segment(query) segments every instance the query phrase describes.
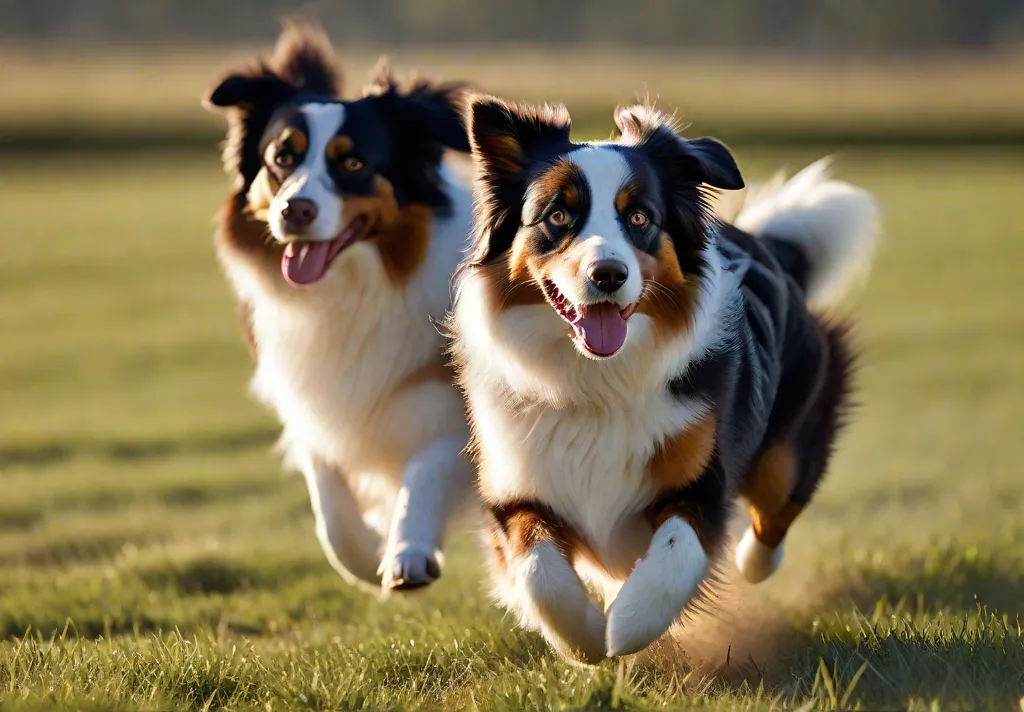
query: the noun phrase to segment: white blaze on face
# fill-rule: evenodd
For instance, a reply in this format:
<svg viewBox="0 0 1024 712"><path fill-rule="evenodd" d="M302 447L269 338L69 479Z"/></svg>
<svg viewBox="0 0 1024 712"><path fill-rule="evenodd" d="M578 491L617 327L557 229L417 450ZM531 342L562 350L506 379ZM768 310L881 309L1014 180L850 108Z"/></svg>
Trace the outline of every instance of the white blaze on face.
<svg viewBox="0 0 1024 712"><path fill-rule="evenodd" d="M609 146L591 145L572 153L568 157L582 172L589 190L589 212L564 258L557 260L549 276L559 291L573 304L577 318L571 322L576 336L576 342L587 356L612 356L621 348L627 337L627 317L623 312L640 299L643 283L639 265L615 204L617 195L630 178L630 168L622 153ZM590 282L588 271L591 264L603 260L616 260L626 266L627 279L614 294L600 294Z"/></svg>
<svg viewBox="0 0 1024 712"><path fill-rule="evenodd" d="M308 126L308 148L302 162L284 182L271 202L268 214L268 223L275 238L284 242L296 237L309 241L329 241L338 236L342 228L342 199L336 192L329 171L326 158L327 145L338 132L345 120L345 107L337 103L310 103L299 108ZM282 213L291 199L310 199L318 208L317 216L307 232L300 236L288 235L286 223Z"/></svg>

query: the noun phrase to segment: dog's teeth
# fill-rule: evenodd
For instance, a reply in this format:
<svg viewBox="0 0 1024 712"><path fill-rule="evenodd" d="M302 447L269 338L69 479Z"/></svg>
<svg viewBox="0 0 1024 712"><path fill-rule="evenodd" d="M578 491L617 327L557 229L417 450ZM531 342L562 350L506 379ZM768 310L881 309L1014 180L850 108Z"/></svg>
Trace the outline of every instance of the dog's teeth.
<svg viewBox="0 0 1024 712"><path fill-rule="evenodd" d="M291 258L295 256L295 243L289 242L286 246L285 251L285 255Z"/></svg>

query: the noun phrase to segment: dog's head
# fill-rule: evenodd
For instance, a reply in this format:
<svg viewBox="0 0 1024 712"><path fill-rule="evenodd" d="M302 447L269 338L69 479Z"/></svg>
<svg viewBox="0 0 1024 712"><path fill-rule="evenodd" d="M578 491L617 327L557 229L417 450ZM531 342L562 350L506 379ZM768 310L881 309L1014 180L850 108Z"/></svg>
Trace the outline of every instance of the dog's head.
<svg viewBox="0 0 1024 712"><path fill-rule="evenodd" d="M389 227L404 206L416 203L443 209L448 201L438 172L444 148L469 151L468 141L460 110L461 86L419 82L401 89L384 66L361 99L342 101L340 76L335 71L333 50L321 31L295 24L286 28L271 58L221 80L206 98L207 106L228 112L231 125L225 155L226 168L238 178L238 207L266 223L275 242L283 246L282 271L291 284L311 284L323 277L333 260L348 247Z"/></svg>
<svg viewBox="0 0 1024 712"><path fill-rule="evenodd" d="M616 114L617 138L608 142L576 144L569 141L570 121L564 107L520 108L492 98L477 97L469 104L468 120L476 172L478 209L475 246L466 278L488 282L490 318L500 319L501 313L522 308L531 310L529 338L535 346L541 339L571 339L579 353L592 359L612 359L626 346L635 327L654 336L682 333L693 324L715 219L709 203L710 190L743 188L743 181L733 157L724 145L710 138L686 139L677 134L670 118L642 105L621 110Z"/></svg>

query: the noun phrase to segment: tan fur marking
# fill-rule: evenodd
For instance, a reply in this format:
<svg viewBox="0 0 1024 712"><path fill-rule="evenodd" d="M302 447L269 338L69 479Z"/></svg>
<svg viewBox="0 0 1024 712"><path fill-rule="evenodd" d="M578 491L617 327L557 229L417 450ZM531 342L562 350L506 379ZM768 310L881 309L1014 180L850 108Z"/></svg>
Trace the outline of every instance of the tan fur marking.
<svg viewBox="0 0 1024 712"><path fill-rule="evenodd" d="M531 277L528 270L524 264L511 265L512 257L509 253L489 263L472 268L484 279L498 312L514 307L545 303L545 297L537 282Z"/></svg>
<svg viewBox="0 0 1024 712"><path fill-rule="evenodd" d="M377 246L387 275L395 286L405 286L427 257L433 214L428 206L416 204L408 206L401 211L392 226L371 236Z"/></svg>
<svg viewBox="0 0 1024 712"><path fill-rule="evenodd" d="M551 526L542 520L539 515L529 510L520 509L509 516L505 521L508 551L514 556L520 556L524 554L537 544L543 541L555 541L556 537Z"/></svg>
<svg viewBox="0 0 1024 712"><path fill-rule="evenodd" d="M488 528L485 533L486 541L486 549L487 559L492 569L492 573L496 574L500 577L507 575L508 569L508 561L505 553L502 533L499 527L495 524Z"/></svg>
<svg viewBox="0 0 1024 712"><path fill-rule="evenodd" d="M328 160L334 162L350 153L353 147L353 141L348 135L340 135L333 138L328 144L326 150L326 156Z"/></svg>
<svg viewBox="0 0 1024 712"><path fill-rule="evenodd" d="M283 130L277 141L278 145L288 145L298 156L304 156L308 148L308 138L304 132L293 126L289 126Z"/></svg>
<svg viewBox="0 0 1024 712"><path fill-rule="evenodd" d="M483 156L489 166L498 173L518 173L522 167L522 149L519 143L514 137L505 135L486 138L479 148L479 154Z"/></svg>
<svg viewBox="0 0 1024 712"><path fill-rule="evenodd" d="M623 186L616 194L614 204L616 211L621 214L625 211L629 204L632 197L631 191L628 186Z"/></svg>
<svg viewBox="0 0 1024 712"><path fill-rule="evenodd" d="M713 412L705 415L698 421L683 431L665 439L656 449L648 468L649 477L661 488L665 490L680 489L694 482L704 471L713 453L716 441L717 418Z"/></svg>
<svg viewBox="0 0 1024 712"><path fill-rule="evenodd" d="M637 311L650 317L653 323L656 340L663 341L678 335L691 326L694 309L699 297L699 292L696 280L689 280L681 271L671 239L666 234L662 234L658 253L653 258L653 265L647 260L641 263L641 269L649 268L651 276L645 278L645 291Z"/></svg>
<svg viewBox="0 0 1024 712"><path fill-rule="evenodd" d="M571 210L575 210L579 208L580 202L580 195L576 185L570 184L563 187L561 196L566 206Z"/></svg>
<svg viewBox="0 0 1024 712"><path fill-rule="evenodd" d="M802 508L800 504L789 501L795 477L795 466L793 450L789 444L779 442L769 447L755 464L753 470L740 489L740 494L749 501L754 533L761 542L772 548L776 548L785 536L792 521Z"/></svg>
<svg viewBox="0 0 1024 712"><path fill-rule="evenodd" d="M267 224L251 216L247 210L238 210L238 196L232 195L228 199L222 209L219 219L220 228L217 233L216 240L219 247L229 252L239 252L250 256L254 255L265 256L268 263L279 264L284 248L271 238Z"/></svg>
<svg viewBox="0 0 1024 712"><path fill-rule="evenodd" d="M499 526L499 530L504 529L504 535L497 535L502 545L501 559L505 560L527 554L532 547L544 542L554 542L568 559L573 560L580 556L596 563L600 561L587 542L574 529L559 518L551 520L528 506L521 506L507 514Z"/></svg>

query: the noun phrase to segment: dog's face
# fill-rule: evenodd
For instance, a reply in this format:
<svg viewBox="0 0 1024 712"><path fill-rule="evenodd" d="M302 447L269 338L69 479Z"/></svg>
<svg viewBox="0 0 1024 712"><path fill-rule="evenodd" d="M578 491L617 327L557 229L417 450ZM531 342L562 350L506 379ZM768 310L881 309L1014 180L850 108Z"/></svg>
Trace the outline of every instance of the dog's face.
<svg viewBox="0 0 1024 712"><path fill-rule="evenodd" d="M392 122L374 97L353 102L318 101L290 104L278 109L263 136L260 149L262 167L248 192L248 203L253 214L268 223L273 238L286 246L281 265L285 277L294 285L309 284L320 279L337 256L366 236L389 228L399 211L396 183L403 189L404 171L424 171L437 168L427 165L402 166L389 128Z"/></svg>
<svg viewBox="0 0 1024 712"><path fill-rule="evenodd" d="M391 228L405 206L419 203L436 209L448 205L438 171L444 149L469 150L459 105L461 87L453 85L436 85L420 82L401 92L385 67L361 99L344 102L337 97L340 82L333 73L333 53L323 35L292 31L283 37L270 64L258 65L256 70L229 75L208 95L207 104L228 111L232 126L225 158L230 171L237 172L240 185L239 208L266 224L272 240L267 249L281 251L281 270L290 285L315 284L327 274L333 262L350 248Z"/></svg>
<svg viewBox="0 0 1024 712"><path fill-rule="evenodd" d="M476 250L469 268L475 277L489 282L489 293L496 295L491 308L500 312L546 303L548 318L531 322L535 330L570 338L581 355L597 359L613 358L625 347L635 320L646 322L655 336L681 332L691 324L700 288L713 218L708 202L707 188L738 189L744 185L732 156L723 145L710 139L687 140L677 136L667 118L642 106L624 110L616 117L621 136L609 143L575 144L569 141L569 119L564 110L520 109L492 99L476 99L469 109L470 131L477 171L479 212Z"/></svg>

